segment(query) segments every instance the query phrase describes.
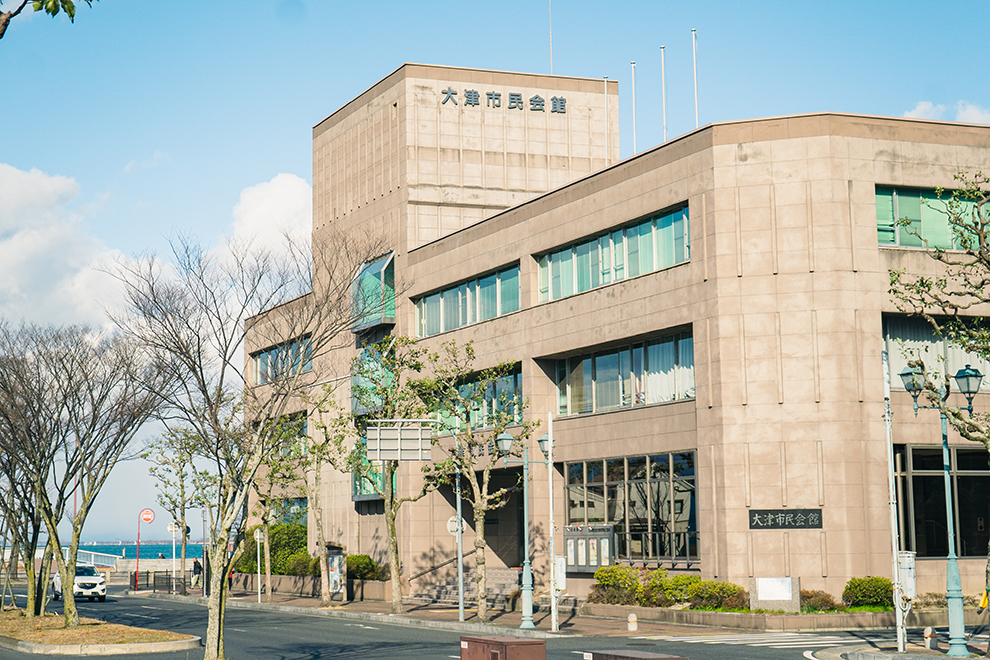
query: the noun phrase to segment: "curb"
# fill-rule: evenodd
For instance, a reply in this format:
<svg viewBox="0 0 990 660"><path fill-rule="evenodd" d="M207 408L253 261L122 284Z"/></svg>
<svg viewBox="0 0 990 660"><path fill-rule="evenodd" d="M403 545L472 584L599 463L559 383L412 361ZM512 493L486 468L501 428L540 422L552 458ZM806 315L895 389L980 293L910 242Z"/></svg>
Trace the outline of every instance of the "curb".
<svg viewBox="0 0 990 660"><path fill-rule="evenodd" d="M575 637L580 635L555 634L536 630L526 630L492 625L446 621L433 621L411 618L409 614L397 615L330 610L228 600L227 608L251 609L292 614L374 622L411 627L446 630L471 634L485 634L537 639L549 639ZM200 597L191 597L168 594L149 594L145 597L153 599L207 605L207 599Z"/></svg>
<svg viewBox="0 0 990 660"><path fill-rule="evenodd" d="M0 636L0 647L24 653L47 655L93 655L97 656L148 653L159 653L198 649L202 647L201 637L196 637L186 640L161 642L114 644L99 644L83 645L79 644L63 645L52 645L28 642Z"/></svg>

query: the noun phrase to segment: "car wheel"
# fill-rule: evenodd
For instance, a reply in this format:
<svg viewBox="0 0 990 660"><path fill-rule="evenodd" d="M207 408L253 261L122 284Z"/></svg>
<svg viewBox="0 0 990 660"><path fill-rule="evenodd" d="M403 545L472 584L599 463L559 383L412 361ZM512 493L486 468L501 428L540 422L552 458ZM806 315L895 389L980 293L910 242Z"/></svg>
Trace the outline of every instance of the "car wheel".
<svg viewBox="0 0 990 660"><path fill-rule="evenodd" d="M106 600L106 596L104 595L102 595L98 597L99 602L105 602Z"/></svg>

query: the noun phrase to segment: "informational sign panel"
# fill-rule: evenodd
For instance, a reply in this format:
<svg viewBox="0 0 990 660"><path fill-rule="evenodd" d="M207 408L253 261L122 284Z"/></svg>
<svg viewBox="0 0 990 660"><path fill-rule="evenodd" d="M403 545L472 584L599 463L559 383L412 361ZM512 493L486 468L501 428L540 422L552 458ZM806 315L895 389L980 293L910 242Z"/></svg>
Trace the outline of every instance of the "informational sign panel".
<svg viewBox="0 0 990 660"><path fill-rule="evenodd" d="M390 460L409 461L430 461L433 435L432 427L428 425L411 425L409 426L372 426L368 428L367 437L367 456L370 461Z"/></svg>
<svg viewBox="0 0 990 660"><path fill-rule="evenodd" d="M754 509L749 511L749 529L753 530L762 529L775 529L779 530L800 529L822 529L822 509L788 509L758 510Z"/></svg>
<svg viewBox="0 0 990 660"><path fill-rule="evenodd" d="M564 528L565 555L567 571L592 573L601 567L610 565L615 562L612 554L613 546L612 542L613 530L613 525L571 525Z"/></svg>

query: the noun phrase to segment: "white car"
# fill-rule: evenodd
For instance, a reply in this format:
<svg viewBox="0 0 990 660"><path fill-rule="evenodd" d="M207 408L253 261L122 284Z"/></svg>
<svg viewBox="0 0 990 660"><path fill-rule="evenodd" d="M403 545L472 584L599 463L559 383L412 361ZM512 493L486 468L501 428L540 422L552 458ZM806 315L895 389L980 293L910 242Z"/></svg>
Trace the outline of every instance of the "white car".
<svg viewBox="0 0 990 660"><path fill-rule="evenodd" d="M89 597L90 602L97 598L101 603L106 601L106 577L98 571L96 567L90 564L77 564L73 591L75 598ZM53 581L53 599L59 601L62 597L62 584L60 574L56 572Z"/></svg>

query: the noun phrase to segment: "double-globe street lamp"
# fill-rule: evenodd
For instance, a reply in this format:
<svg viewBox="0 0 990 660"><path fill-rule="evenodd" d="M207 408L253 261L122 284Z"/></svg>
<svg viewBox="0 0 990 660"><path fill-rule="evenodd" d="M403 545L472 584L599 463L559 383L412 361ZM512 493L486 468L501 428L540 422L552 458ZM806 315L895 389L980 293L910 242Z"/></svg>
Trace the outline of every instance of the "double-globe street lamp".
<svg viewBox="0 0 990 660"><path fill-rule="evenodd" d="M528 488L530 463L546 465L552 471L552 465L548 465L552 449L552 441L547 433L539 438L538 443L541 451L544 455L544 460L529 461L528 446L523 447L522 461L510 461L515 464L521 463L523 470L524 533L523 537L524 555L522 579L522 620L520 628L525 629L532 629L536 627L533 621L533 583L530 558L529 541L529 501ZM501 455L505 457L505 465L511 464L508 458L515 439L511 434L504 432L496 438L497 448ZM553 516L551 499L550 528L553 535ZM551 563L553 558L551 552Z"/></svg>
<svg viewBox="0 0 990 660"><path fill-rule="evenodd" d="M955 547L954 509L952 496L947 426L947 415L940 410L942 438L944 481L947 521L948 544L947 585L947 605L949 620L949 656L969 657L969 652L966 646L962 588ZM983 374L968 364L953 376L959 390L967 399L967 410L971 415L973 411L972 400L979 390ZM939 409L939 406L926 406L918 404L918 397L924 387L925 375L921 366L908 366L899 375L903 382L905 389L912 395L914 402L914 411L916 418L919 408L932 409ZM949 393L947 378L940 387L939 395L943 403L947 400Z"/></svg>

